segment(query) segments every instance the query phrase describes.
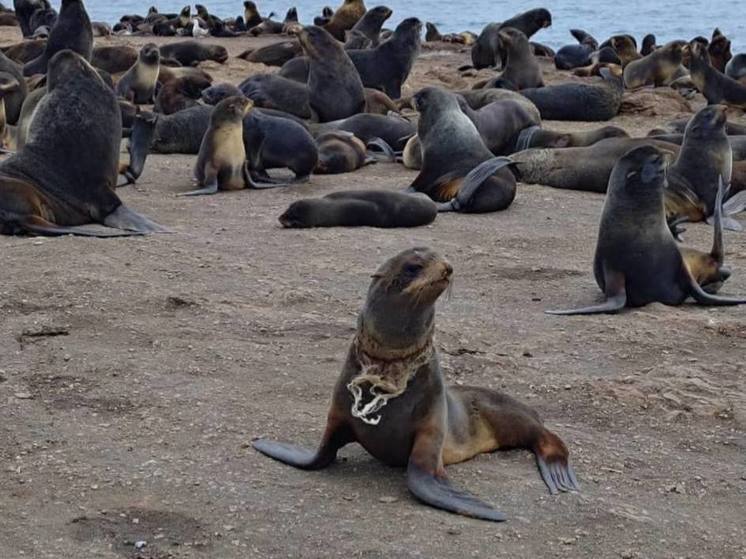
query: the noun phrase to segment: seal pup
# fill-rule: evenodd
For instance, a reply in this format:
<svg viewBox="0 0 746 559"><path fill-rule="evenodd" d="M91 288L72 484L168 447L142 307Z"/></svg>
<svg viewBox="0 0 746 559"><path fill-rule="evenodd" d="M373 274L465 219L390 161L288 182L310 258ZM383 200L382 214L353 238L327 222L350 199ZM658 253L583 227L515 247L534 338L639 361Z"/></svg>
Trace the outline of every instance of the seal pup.
<svg viewBox="0 0 746 559"><path fill-rule="evenodd" d="M626 307L638 307L657 302L669 305L681 305L689 297L703 305L729 305L746 304L746 300L716 296L705 291L703 287L713 288L725 281L730 274L722 265L722 230L720 219L721 209L716 211L715 238L712 254L699 256L691 249L685 253L678 246L666 222L663 199L664 195L666 156L654 146L647 145L633 149L619 160L612 171L602 214L594 262L594 276L605 297L604 303L577 309L546 312L559 315L615 313ZM722 180L718 196L721 203L724 190Z"/></svg>
<svg viewBox="0 0 746 559"><path fill-rule="evenodd" d="M203 137L194 171L194 177L201 188L180 194L180 196L190 196L216 194L219 190L240 190L246 187L248 179L243 133L243 117L253 108L253 102L244 96L234 96L225 99L216 105L212 112L209 128Z"/></svg>
<svg viewBox="0 0 746 559"><path fill-rule="evenodd" d="M369 141L377 138L383 140L395 151L401 150L409 137L416 133L416 126L408 120L396 115L383 115L362 113L341 120L318 124L312 123L310 127L312 134L318 135L331 130L341 130L350 132L367 145Z"/></svg>
<svg viewBox="0 0 746 559"><path fill-rule="evenodd" d="M713 32L709 45L706 47L713 67L722 73L725 72L726 65L732 57L731 48L731 41L723 34L719 28L716 28Z"/></svg>
<svg viewBox="0 0 746 559"><path fill-rule="evenodd" d="M156 84L158 80L160 65L160 52L158 46L153 43L147 43L141 49L137 61L122 77L117 84L115 90L117 95L136 104L148 104L153 103Z"/></svg>
<svg viewBox="0 0 746 559"><path fill-rule="evenodd" d="M203 91L211 87L211 82L207 79L201 76L185 76L167 82L161 86L155 99L154 110L159 113L169 115L188 108L197 105L202 96Z"/></svg>
<svg viewBox="0 0 746 559"><path fill-rule="evenodd" d="M121 136L121 115L115 94L103 81L94 68L81 56L70 50L62 50L50 59L47 77L47 93L39 101L30 124L27 141L22 150L0 163L0 231L5 234L28 233L46 235L74 234L101 237L161 232L165 229L126 207L114 192L118 171ZM120 231L114 231L86 225L96 222Z"/></svg>
<svg viewBox="0 0 746 559"><path fill-rule="evenodd" d="M62 0L58 19L52 28L43 53L38 57L25 64L23 71L24 76L29 76L46 73L48 61L58 52L65 49L69 49L77 53L87 60L91 59L93 44L93 39L91 23L82 0Z"/></svg>
<svg viewBox="0 0 746 559"><path fill-rule="evenodd" d="M306 26L297 34L305 54L309 59L309 74L307 83L312 120L323 122L341 119L363 111L365 106L365 97L361 80L357 70L344 49L325 29L315 26Z"/></svg>
<svg viewBox="0 0 746 559"><path fill-rule="evenodd" d="M365 15L366 9L363 0L344 0L341 6L335 10L328 23L323 26L326 31L339 41L345 42L345 31L352 29L357 22Z"/></svg>
<svg viewBox="0 0 746 559"><path fill-rule="evenodd" d="M672 41L642 58L630 61L624 68L623 78L625 87L630 90L646 86L661 86L668 85L677 75L683 61L685 41Z"/></svg>
<svg viewBox="0 0 746 559"><path fill-rule="evenodd" d="M705 47L699 43L694 41L689 44L690 58L689 66L691 79L697 88L704 96L709 104L717 104L722 103L742 109L746 108L746 86L723 74L711 66L709 55Z"/></svg>
<svg viewBox="0 0 746 559"><path fill-rule="evenodd" d="M317 136L316 141L318 145L318 160L315 170L316 174L336 174L352 172L377 160L367 154L366 144L350 132L342 130L330 130Z"/></svg>
<svg viewBox="0 0 746 559"><path fill-rule="evenodd" d="M407 249L384 263L373 275L366 301L358 320L358 327L341 374L334 389L325 431L318 449L314 452L293 445L261 439L252 442L256 450L283 463L306 470L316 470L328 466L335 460L338 450L349 443L358 442L374 457L391 466L407 468L407 485L413 495L427 505L470 517L494 521L505 521L505 515L472 495L452 486L446 478L445 466L466 461L479 454L510 448L526 448L534 453L540 474L551 492L579 490L575 475L568 461L569 452L563 441L544 426L535 411L505 394L490 389L445 385L434 342L435 302L451 283L452 267L444 258L428 248Z"/></svg>
<svg viewBox="0 0 746 559"><path fill-rule="evenodd" d="M633 37L626 35L615 35L608 40L608 41L619 59L620 65L624 68L631 62L638 60L644 57L637 50L637 46Z"/></svg>
<svg viewBox="0 0 746 559"><path fill-rule="evenodd" d="M456 95L435 87L427 87L416 94L412 100L420 114L417 133L422 153L422 169L410 186L411 190L425 193L439 204L439 211L454 211L477 213L503 210L510 206L516 194L516 177L506 168L512 162L505 158L495 158L483 141L474 123L462 112Z"/></svg>
<svg viewBox="0 0 746 559"><path fill-rule="evenodd" d="M322 198L304 199L292 203L278 219L284 228L337 227L367 226L383 228L416 227L433 223L438 213L436 204L427 195L377 190L364 190L362 191L336 192Z"/></svg>

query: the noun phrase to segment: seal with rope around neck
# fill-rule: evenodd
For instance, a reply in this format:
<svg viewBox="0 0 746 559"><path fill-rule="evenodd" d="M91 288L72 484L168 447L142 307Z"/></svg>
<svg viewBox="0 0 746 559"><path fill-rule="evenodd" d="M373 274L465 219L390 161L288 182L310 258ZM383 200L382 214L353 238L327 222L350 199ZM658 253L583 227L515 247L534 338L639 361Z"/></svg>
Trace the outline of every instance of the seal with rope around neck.
<svg viewBox="0 0 746 559"><path fill-rule="evenodd" d="M263 454L300 469L315 470L328 466L335 460L338 450L349 443L358 442L372 455L387 464L407 468L408 489L425 504L462 515L493 521L506 520L503 514L471 494L453 487L447 479L444 466L465 461L481 453L510 448L525 448L534 452L540 473L551 492L578 490L574 473L568 462L568 450L560 438L545 428L534 410L502 393L482 388L461 386L446 387L433 340L435 303L451 283L452 267L444 258L427 248L413 248L403 252L384 263L373 276L366 302L358 320L358 330L335 388L322 441L316 451L264 439L255 440L252 446Z"/></svg>

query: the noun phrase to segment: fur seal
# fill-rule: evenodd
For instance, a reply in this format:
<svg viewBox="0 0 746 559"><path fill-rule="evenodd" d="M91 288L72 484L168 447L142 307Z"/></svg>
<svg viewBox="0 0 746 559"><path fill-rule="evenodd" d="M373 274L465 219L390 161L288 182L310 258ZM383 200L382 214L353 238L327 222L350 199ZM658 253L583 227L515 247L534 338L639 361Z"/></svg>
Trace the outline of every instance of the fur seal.
<svg viewBox="0 0 746 559"><path fill-rule="evenodd" d="M524 105L512 100L495 101L477 110L472 109L463 97L459 97L458 101L462 112L474 123L487 148L495 155L505 155L511 152L521 131L529 127L538 126L541 122L539 118L526 109Z"/></svg>
<svg viewBox="0 0 746 559"><path fill-rule="evenodd" d="M8 58L22 65L42 55L46 47L47 40L43 39L38 39L36 40L26 40L20 43L13 44L2 49Z"/></svg>
<svg viewBox="0 0 746 559"><path fill-rule="evenodd" d="M631 61L624 66L623 80L626 89L634 89L648 85L659 86L668 85L677 74L681 66L684 54L684 47L686 43L682 41L672 41L641 59Z"/></svg>
<svg viewBox="0 0 746 559"><path fill-rule="evenodd" d="M479 454L503 448L525 448L533 451L542 477L551 492L579 490L574 473L569 463L567 447L557 435L545 428L534 410L501 392L475 387L445 386L433 340L435 309L434 304L451 283L452 267L444 258L427 248L413 248L405 251L384 263L373 275L366 301L358 320L358 328L334 391L324 434L317 451L313 452L289 444L260 439L253 442L254 448L265 455L295 467L308 470L322 469L333 462L339 449L348 443L358 442L371 454L388 465L407 468L407 485L412 494L427 505L471 517L494 521L505 521L504 515L472 495L452 486L446 478L444 466L465 461Z"/></svg>
<svg viewBox="0 0 746 559"><path fill-rule="evenodd" d="M16 125L20 116L21 108L28 92L27 84L24 78L21 66L16 63L0 52L0 73L6 74L16 80L17 84L13 89L5 91L3 95L7 124Z"/></svg>
<svg viewBox="0 0 746 559"><path fill-rule="evenodd" d="M528 38L532 37L539 29L550 27L552 23L552 18L550 12L543 8L533 9L513 17L501 23L490 23L483 29L472 46L471 57L474 68L479 69L496 66L498 61L503 61L503 52L498 35L501 28L510 27L519 30Z"/></svg>
<svg viewBox="0 0 746 559"><path fill-rule="evenodd" d="M318 148L318 160L315 170L316 174L336 174L352 172L376 160L367 155L366 145L352 133L341 130L330 130L316 137Z"/></svg>
<svg viewBox="0 0 746 559"><path fill-rule="evenodd" d="M303 119L310 119L312 115L310 106L309 89L305 84L274 74L257 74L249 77L238 86L242 93L255 102L255 106L283 111Z"/></svg>
<svg viewBox="0 0 746 559"><path fill-rule="evenodd" d="M380 39L380 35L381 29L386 20L392 15L392 10L385 6L377 6L366 11L362 18L358 21L346 35L345 48L349 50L374 47L378 46Z"/></svg>
<svg viewBox="0 0 746 559"><path fill-rule="evenodd" d="M734 80L744 82L744 78L746 78L746 54L736 54L727 64L725 70L725 75Z"/></svg>
<svg viewBox="0 0 746 559"><path fill-rule="evenodd" d="M733 159L731 147L726 133L727 109L723 105L706 106L696 113L687 125L678 158L667 170L667 187L665 191L666 212L668 221L681 222L685 220L691 222L702 221L714 215L718 190L718 182L721 178L727 186L731 180ZM725 223L728 228L740 229L740 225L732 219L726 217ZM726 216L732 214L729 206L723 209Z"/></svg>
<svg viewBox="0 0 746 559"><path fill-rule="evenodd" d="M608 41L618 57L621 65L624 69L630 62L644 58L637 50L637 46L633 36L626 35L618 35L611 37Z"/></svg>
<svg viewBox="0 0 746 559"><path fill-rule="evenodd" d="M256 4L252 1L244 1L243 5L244 7L244 13L243 17L246 28L248 30L261 24L263 20L257 8Z"/></svg>
<svg viewBox="0 0 746 559"><path fill-rule="evenodd" d="M484 87L501 87L518 91L529 88L539 88L544 86L541 69L536 59L532 53L526 35L519 30L508 27L502 27L498 33L501 44L506 54L506 58L503 71L497 78L488 82Z"/></svg>
<svg viewBox="0 0 746 559"><path fill-rule="evenodd" d="M542 119L551 120L584 121L608 121L618 114L621 105L624 88L621 79L613 74L608 68L601 68L602 79L593 83L565 83L533 89L522 90L521 94L533 102L540 111Z"/></svg>
<svg viewBox="0 0 746 559"><path fill-rule="evenodd" d="M577 29L571 29L570 33L578 42L578 44L572 45L565 45L558 50L554 58L555 67L560 70L569 70L581 67L588 66L591 62L591 56L598 48L598 43L596 39L585 31Z"/></svg>
<svg viewBox="0 0 746 559"><path fill-rule="evenodd" d="M271 66L282 66L289 61L302 54L302 48L297 40L290 40L271 44L256 49L252 48L245 51L237 56L249 62L260 63Z"/></svg>
<svg viewBox="0 0 746 559"><path fill-rule="evenodd" d="M602 193L606 192L612 170L619 158L632 149L645 145L652 145L670 153L678 154L679 146L650 138L635 138L613 137L601 140L587 147L528 149L509 156L514 163L513 169L519 181L530 184L540 184L556 188Z"/></svg>
<svg viewBox="0 0 746 559"><path fill-rule="evenodd" d="M65 49L69 49L77 53L87 60L90 60L92 54L93 42L91 23L82 0L62 0L58 19L52 28L43 53L38 57L25 64L23 71L25 76L29 76L46 73L48 61L58 52Z"/></svg>
<svg viewBox="0 0 746 559"><path fill-rule="evenodd" d="M724 73L728 61L732 58L731 47L731 42L717 27L713 32L709 45L707 47L708 54L709 54L712 66L720 72Z"/></svg>
<svg viewBox="0 0 746 559"><path fill-rule="evenodd" d="M117 95L136 104L149 104L153 102L156 84L159 76L160 54L158 46L153 43L147 43L141 49L137 61L120 79L115 90Z"/></svg>
<svg viewBox="0 0 746 559"><path fill-rule="evenodd" d="M160 54L162 58L176 60L184 66L192 66L207 60L215 61L221 64L225 63L229 57L226 48L219 45L207 45L194 40L187 40L179 42L165 44L160 47Z"/></svg>
<svg viewBox="0 0 746 559"><path fill-rule="evenodd" d="M607 313L619 312L626 307L639 307L655 302L671 305L680 305L690 296L699 304L712 305L727 305L746 304L746 299L736 299L716 296L706 292L716 290L731 274L723 266L722 227L719 208L715 220L715 242L710 255L692 249L680 250L666 223L663 200L664 194L666 158L660 150L650 145L636 148L625 154L615 165L611 175L600 224L594 264L594 274L598 285L605 294L605 302L580 309L547 312L561 315ZM724 187L721 180L718 198L721 203Z"/></svg>
<svg viewBox="0 0 746 559"><path fill-rule="evenodd" d="M265 182L273 180L266 173L266 169L289 168L295 176L293 183L306 182L316 166L319 156L319 148L311 135L303 125L290 118L277 116L255 108L244 117L243 130L243 140L251 178L257 182Z"/></svg>
<svg viewBox="0 0 746 559"><path fill-rule="evenodd" d="M9 150L15 150L17 147L17 129L8 122L6 111L6 106L5 99L11 95L19 89L20 85L19 79L7 72L0 72L0 151Z"/></svg>
<svg viewBox="0 0 746 559"><path fill-rule="evenodd" d="M512 204L516 191L516 181L512 173L506 168L511 162L503 158L495 158L485 145L474 123L462 112L456 95L436 87L426 87L414 96L414 103L420 114L418 125L418 136L422 152L422 169L410 186L411 190L425 193L439 204L439 211L456 211L476 213L504 210Z"/></svg>
<svg viewBox="0 0 746 559"><path fill-rule="evenodd" d="M746 86L728 77L712 67L706 48L699 43L693 41L689 45L690 61L689 66L691 78L696 87L704 96L709 104L717 104L721 103L740 108L746 108Z"/></svg>
<svg viewBox="0 0 746 559"><path fill-rule="evenodd" d="M409 137L416 133L416 126L409 121L399 116L388 116L363 113L339 120L320 124L311 124L313 134L319 135L332 130L339 130L352 133L366 145L372 140L378 138L384 141L395 151L401 150Z"/></svg>
<svg viewBox="0 0 746 559"><path fill-rule="evenodd" d="M622 128L615 126L605 126L592 130L568 133L545 129L537 126L522 129L515 143L515 151L520 151L532 148L557 148L586 147L608 138L628 138L629 134Z"/></svg>
<svg viewBox="0 0 746 559"><path fill-rule="evenodd" d="M357 22L365 15L366 9L363 0L344 0L342 5L335 11L328 23L324 24L324 29L336 39L340 41L345 41L345 31L352 29Z"/></svg>
<svg viewBox="0 0 746 559"><path fill-rule="evenodd" d="M39 101L30 124L27 142L23 149L0 163L0 230L5 234L28 233L46 235L75 234L93 236L114 236L165 231L161 227L123 205L113 190L117 179L121 135L121 115L114 92L104 83L94 68L81 56L70 50L62 50L50 59L47 77L47 94ZM120 231L113 231L86 225L97 222Z"/></svg>
<svg viewBox="0 0 746 559"><path fill-rule="evenodd" d="M365 99L362 82L356 69L343 47L325 29L315 26L306 26L297 34L304 52L309 59L309 73L307 85L309 96L309 105L313 121L324 122L341 119L363 111L365 106Z"/></svg>
<svg viewBox="0 0 746 559"><path fill-rule="evenodd" d="M202 92L211 86L211 82L201 76L187 76L171 80L162 85L155 99L155 103L154 110L159 113L169 115L196 105L202 97Z"/></svg>
<svg viewBox="0 0 746 559"><path fill-rule="evenodd" d="M245 149L243 139L243 119L253 106L252 101L241 95L224 99L212 111L209 128L203 137L194 171L195 179L201 188L181 194L187 196L214 194L221 190L237 190L245 188L248 181Z"/></svg>
<svg viewBox="0 0 746 559"><path fill-rule="evenodd" d="M115 46L95 46L92 51L91 64L95 67L106 71L111 74L115 74L125 72L131 68L137 62L139 55L138 51L132 47L125 45L117 45Z"/></svg>
<svg viewBox="0 0 746 559"><path fill-rule="evenodd" d="M642 45L640 49L640 55L644 57L651 53L658 48L656 44L656 36L653 34L648 34L644 36L642 41Z"/></svg>
<svg viewBox="0 0 746 559"><path fill-rule="evenodd" d="M292 203L279 219L284 228L297 228L350 226L363 226L384 228L415 227L431 224L438 214L436 204L427 195L377 190L364 190L362 191L336 192L321 198L300 200Z"/></svg>

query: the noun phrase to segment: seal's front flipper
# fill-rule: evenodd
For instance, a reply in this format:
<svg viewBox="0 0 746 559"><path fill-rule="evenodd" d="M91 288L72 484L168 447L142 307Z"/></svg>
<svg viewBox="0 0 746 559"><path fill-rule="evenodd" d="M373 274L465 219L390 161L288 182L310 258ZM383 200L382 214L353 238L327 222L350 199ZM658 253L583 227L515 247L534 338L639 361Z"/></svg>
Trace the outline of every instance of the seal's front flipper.
<svg viewBox="0 0 746 559"><path fill-rule="evenodd" d="M152 233L170 233L168 229L154 222L142 215L121 204L116 210L105 217L104 224L109 227L145 234Z"/></svg>
<svg viewBox="0 0 746 559"><path fill-rule="evenodd" d="M439 478L417 465L414 461L410 460L407 472L407 482L410 492L417 498L424 503L434 507L465 516L498 522L506 521L505 515L476 497L464 491L455 488L444 478Z"/></svg>
<svg viewBox="0 0 746 559"><path fill-rule="evenodd" d="M618 272L613 272L606 269L604 275L606 300L600 304L582 308L565 310L549 310L545 311L546 314L566 316L571 315L580 315L610 313L616 313L621 311L626 305L627 300L626 295L624 275Z"/></svg>
<svg viewBox="0 0 746 559"><path fill-rule="evenodd" d="M186 192L180 193L176 196L182 197L183 196L189 196L212 195L218 193L218 186L217 177L216 179L207 184L203 188Z"/></svg>
<svg viewBox="0 0 746 559"><path fill-rule="evenodd" d="M253 441L252 446L263 454L286 464L305 470L315 470L324 468L335 460L338 450L345 445L355 440L346 424L336 424L330 420L327 426L323 439L316 452L290 444L260 439Z"/></svg>
<svg viewBox="0 0 746 559"><path fill-rule="evenodd" d="M384 140L378 137L375 137L370 139L366 145L366 147L368 154L377 160L387 162L396 162L396 154L392 147Z"/></svg>
<svg viewBox="0 0 746 559"><path fill-rule="evenodd" d="M47 236L56 236L71 235L101 238L122 237L143 235L143 233L135 231L114 230L98 225L66 226L61 226L47 221L37 216L31 216L23 222L19 224L22 229L33 234Z"/></svg>

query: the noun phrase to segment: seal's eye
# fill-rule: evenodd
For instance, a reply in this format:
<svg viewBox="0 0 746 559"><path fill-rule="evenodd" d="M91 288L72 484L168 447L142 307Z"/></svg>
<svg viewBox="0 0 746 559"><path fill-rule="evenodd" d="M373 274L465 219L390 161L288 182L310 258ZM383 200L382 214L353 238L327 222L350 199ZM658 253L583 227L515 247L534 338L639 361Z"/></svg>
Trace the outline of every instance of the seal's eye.
<svg viewBox="0 0 746 559"><path fill-rule="evenodd" d="M406 277L410 278L415 278L422 270L422 265L418 264L407 264L404 268L403 272Z"/></svg>

